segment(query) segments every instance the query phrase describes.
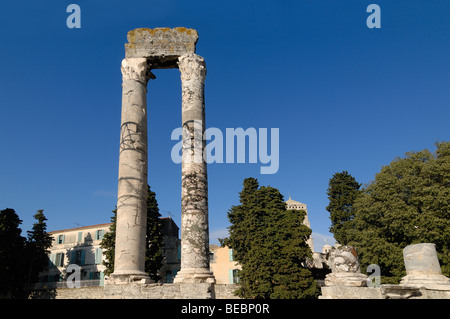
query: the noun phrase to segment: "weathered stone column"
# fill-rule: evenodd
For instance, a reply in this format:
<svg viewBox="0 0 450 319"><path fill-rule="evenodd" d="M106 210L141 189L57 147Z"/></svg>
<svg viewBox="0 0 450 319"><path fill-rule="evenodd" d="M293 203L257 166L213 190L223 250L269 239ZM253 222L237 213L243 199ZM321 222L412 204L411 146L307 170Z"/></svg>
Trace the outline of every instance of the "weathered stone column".
<svg viewBox="0 0 450 319"><path fill-rule="evenodd" d="M205 127L204 83L206 74L206 66L203 58L193 53L189 53L178 57L178 64L181 75L182 87L182 126L184 131L183 142L182 181L182 195L181 240L181 269L174 280L175 283L214 283L215 279L209 268L209 241L208 206L207 164L203 156L205 145L203 138Z"/></svg>
<svg viewBox="0 0 450 319"><path fill-rule="evenodd" d="M123 80L122 87L122 103L119 172L116 231L116 238L114 271L110 278L113 283L125 283L139 281L148 282L149 278L145 271L146 216L147 207L146 203L147 193L147 108L146 98L147 84L151 74L149 65L146 58L125 58L122 62L121 68Z"/></svg>

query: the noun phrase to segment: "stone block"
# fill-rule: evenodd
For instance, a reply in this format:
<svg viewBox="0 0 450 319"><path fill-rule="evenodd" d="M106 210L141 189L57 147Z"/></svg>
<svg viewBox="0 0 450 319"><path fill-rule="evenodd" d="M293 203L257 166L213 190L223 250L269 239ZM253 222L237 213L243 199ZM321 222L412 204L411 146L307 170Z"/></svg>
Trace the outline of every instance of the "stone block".
<svg viewBox="0 0 450 319"><path fill-rule="evenodd" d="M384 299L380 289L381 288L362 287L336 286L327 286L321 288L322 295L318 299Z"/></svg>
<svg viewBox="0 0 450 319"><path fill-rule="evenodd" d="M127 35L128 43L125 44L125 52L126 58L147 58L150 64L152 69L178 68L177 61L178 57L190 53L195 53L198 36L197 30L181 27L175 28L156 28L152 29L146 28L140 28L129 31Z"/></svg>
<svg viewBox="0 0 450 319"><path fill-rule="evenodd" d="M400 285L405 286L418 287L418 288L422 287L433 290L437 290L450 291L450 279L443 275L442 274L434 243L420 243L420 244L410 245L404 248L403 252L405 267L407 275L401 279Z"/></svg>

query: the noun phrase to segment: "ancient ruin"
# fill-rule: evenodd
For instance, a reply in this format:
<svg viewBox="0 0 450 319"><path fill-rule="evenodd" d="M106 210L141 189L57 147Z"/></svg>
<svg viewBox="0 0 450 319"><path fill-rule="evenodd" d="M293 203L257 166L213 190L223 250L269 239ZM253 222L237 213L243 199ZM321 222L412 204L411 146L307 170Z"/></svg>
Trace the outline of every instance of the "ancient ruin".
<svg viewBox="0 0 450 319"><path fill-rule="evenodd" d="M330 256L328 263L332 273L328 274L325 279L325 286L321 287L322 294L318 299L450 299L450 279L442 275L434 244L430 243L422 243L405 247L403 252L405 267L407 274L401 281L399 285L387 284L382 284L378 287L367 287L367 276L361 273L357 253L353 246L339 246L331 249Z"/></svg>
<svg viewBox="0 0 450 319"><path fill-rule="evenodd" d="M204 89L206 71L205 60L195 52L198 35L196 30L183 28L157 28L153 29L136 29L128 32L124 58L121 65L122 77L122 104L116 232L114 271L106 281L104 287L92 287L59 290L56 298L93 299L187 299L236 298L233 293L236 288L225 284L217 285L209 264L208 187L206 162L203 156L205 141L196 139L193 131L205 132L205 112ZM183 138L181 176L181 270L177 273L173 284L152 283L145 270L147 175L148 165L147 146L147 85L150 79L156 79L153 69L179 68L182 85L182 118ZM319 299L369 299L408 298L428 299L435 298L450 299L450 279L442 275L434 244L424 243L405 247L403 254L407 274L398 285L368 286L368 276L361 272L356 248L349 246L324 246L323 253L314 255L315 264L320 268L331 269L331 273L326 276ZM286 203L292 209L306 209L306 205L290 200ZM313 251L313 245L311 236L307 241ZM304 223L310 226L306 216Z"/></svg>
<svg viewBox="0 0 450 319"><path fill-rule="evenodd" d="M422 243L420 244L411 245L404 248L403 252L405 267L407 275L403 277L400 283L401 286L419 287L424 287L429 289L450 291L450 279L443 275L441 269L436 250L435 245L431 243Z"/></svg>
<svg viewBox="0 0 450 319"><path fill-rule="evenodd" d="M194 160L194 156L200 149L202 155L205 144L196 142L192 137L194 133L194 125L200 125L203 133L205 129L204 83L206 74L205 60L195 52L198 35L196 30L178 27L174 28L136 29L128 32L127 37L128 41L125 45L125 57L121 65L123 81L122 88L122 108L117 211L117 222L114 272L109 279L109 283L149 283L150 281L144 270L144 262L146 226L147 171L148 167L147 148L147 82L155 77L151 70L156 69L178 68L181 74L182 88L182 128L192 136L183 136L182 191L181 252L181 269L175 278L175 283L214 283L214 277L209 268L208 247L209 243L208 222L208 191L206 161Z"/></svg>
<svg viewBox="0 0 450 319"><path fill-rule="evenodd" d="M325 281L325 286L330 286L339 285L357 287L363 287L367 286L367 275L361 273L359 262L356 250L353 246L340 246L331 250L329 260L331 273L326 276Z"/></svg>

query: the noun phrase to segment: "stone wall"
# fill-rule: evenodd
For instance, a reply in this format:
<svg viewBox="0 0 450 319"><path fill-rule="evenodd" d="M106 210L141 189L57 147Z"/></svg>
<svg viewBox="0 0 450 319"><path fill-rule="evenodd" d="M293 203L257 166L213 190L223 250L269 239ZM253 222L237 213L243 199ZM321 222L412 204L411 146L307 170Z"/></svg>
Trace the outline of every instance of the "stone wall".
<svg viewBox="0 0 450 319"><path fill-rule="evenodd" d="M104 299L211 299L213 296L213 285L206 283L185 283L181 284L136 284L114 285L105 285L104 290Z"/></svg>
<svg viewBox="0 0 450 319"><path fill-rule="evenodd" d="M402 286L394 285L382 285L378 288L372 287L361 287L339 286L331 286L321 287L322 294L318 299L450 299L450 291L436 290L424 288L417 288L414 292L409 289L406 291L401 291Z"/></svg>
<svg viewBox="0 0 450 319"><path fill-rule="evenodd" d="M157 283L153 284L144 284L130 283L132 284L108 285L101 287L71 288L64 288L58 289L53 293L42 293L36 298L47 299L138 299L239 299L234 295L234 291L238 288L238 285L217 285L206 283L161 284Z"/></svg>
<svg viewBox="0 0 450 319"><path fill-rule="evenodd" d="M215 284L214 287L215 299L240 299L240 297L235 296L234 293L239 287L239 285L235 284Z"/></svg>

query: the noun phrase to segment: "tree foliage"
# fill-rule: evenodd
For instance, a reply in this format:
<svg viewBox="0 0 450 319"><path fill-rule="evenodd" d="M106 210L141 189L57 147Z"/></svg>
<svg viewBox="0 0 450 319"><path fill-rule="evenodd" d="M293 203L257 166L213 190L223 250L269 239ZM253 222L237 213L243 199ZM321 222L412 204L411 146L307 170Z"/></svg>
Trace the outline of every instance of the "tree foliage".
<svg viewBox="0 0 450 319"><path fill-rule="evenodd" d="M355 178L346 171L341 172L333 175L329 182L329 186L327 190L328 200L329 198L329 205L325 208L330 214L331 225L330 232L333 233L334 237L340 244L345 245L349 242L349 231L351 227L350 221L352 221L354 217L354 212L353 205L358 195L359 197L361 184L358 183Z"/></svg>
<svg viewBox="0 0 450 319"><path fill-rule="evenodd" d="M155 194L148 185L147 200L147 230L146 243L145 266L145 271L149 273L150 278L157 282L162 278L159 275L159 270L162 266L162 262L164 257L162 252L163 242L162 223L160 218L161 216Z"/></svg>
<svg viewBox="0 0 450 319"><path fill-rule="evenodd" d="M117 212L117 206L112 212L113 214L111 218L111 225L109 228L109 232L105 233L100 244L103 254L105 257L102 262L105 267L104 273L106 277L107 276L111 275L114 271L115 246L116 227Z"/></svg>
<svg viewBox="0 0 450 319"><path fill-rule="evenodd" d="M344 222L347 233L348 243L357 248L362 268L370 264L378 264L381 269L383 283L398 283L401 278L406 275L403 258L403 249L409 245L419 243L435 243L443 274L449 277L450 273L450 142L436 143L437 149L434 154L428 150L406 153L404 158L396 158L388 165L383 167L372 182L365 186L360 195L354 201L353 208L354 216L348 221Z"/></svg>
<svg viewBox="0 0 450 319"><path fill-rule="evenodd" d="M43 210L39 210L34 216L36 220L31 231L28 231L28 238L22 237L20 225L22 221L17 214L14 209L8 208L0 211L0 298L27 298L31 291L31 284L37 282L39 273L48 265L48 250L51 246L52 242L52 238L46 231L46 220Z"/></svg>
<svg viewBox="0 0 450 319"><path fill-rule="evenodd" d="M243 267L239 273L240 287L236 293L242 298L281 298L285 299L312 298L317 297L318 289L310 271L305 267L307 258L312 256L307 240L311 234L311 230L303 224L305 211L287 210L283 197L276 188L260 186L255 178L246 178L243 183L243 188L240 194L240 205L232 207L228 213L228 218L231 224L229 228L229 237L221 240L221 245L226 245L233 249L233 257Z"/></svg>
<svg viewBox="0 0 450 319"><path fill-rule="evenodd" d="M36 221L33 226L31 231L27 231L26 252L29 262L28 266L27 281L29 284L38 282L40 272L44 270L48 265L48 254L50 253L50 249L52 245L52 236L46 232L47 227L46 222L47 219L42 210L38 210L34 216L33 216Z"/></svg>

